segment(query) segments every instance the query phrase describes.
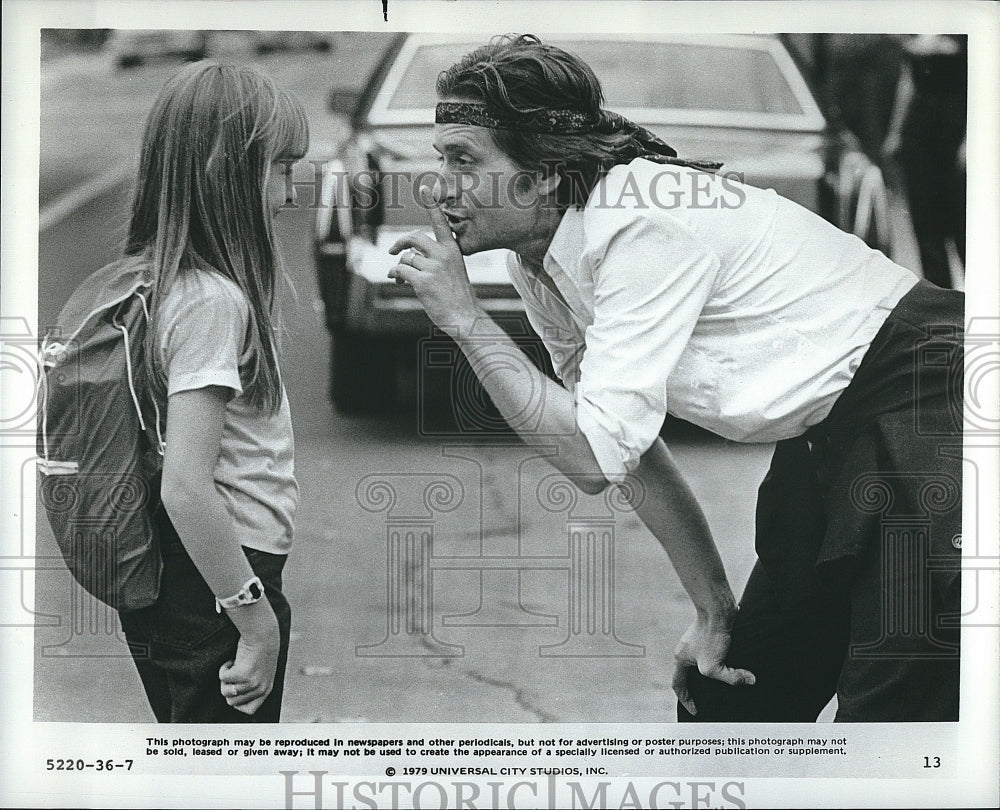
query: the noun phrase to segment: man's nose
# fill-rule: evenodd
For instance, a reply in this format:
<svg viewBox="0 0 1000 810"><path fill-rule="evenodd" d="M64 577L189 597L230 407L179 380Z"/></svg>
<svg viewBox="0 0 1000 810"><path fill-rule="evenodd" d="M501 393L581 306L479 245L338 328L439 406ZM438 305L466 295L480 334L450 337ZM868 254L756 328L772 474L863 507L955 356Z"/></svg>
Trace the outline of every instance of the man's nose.
<svg viewBox="0 0 1000 810"><path fill-rule="evenodd" d="M444 171L437 175L431 188L437 202L439 204L461 200L476 188L475 178L470 172L459 170Z"/></svg>
<svg viewBox="0 0 1000 810"><path fill-rule="evenodd" d="M447 171L440 171L430 178L424 183L435 203L439 205L456 199L458 186L455 173Z"/></svg>

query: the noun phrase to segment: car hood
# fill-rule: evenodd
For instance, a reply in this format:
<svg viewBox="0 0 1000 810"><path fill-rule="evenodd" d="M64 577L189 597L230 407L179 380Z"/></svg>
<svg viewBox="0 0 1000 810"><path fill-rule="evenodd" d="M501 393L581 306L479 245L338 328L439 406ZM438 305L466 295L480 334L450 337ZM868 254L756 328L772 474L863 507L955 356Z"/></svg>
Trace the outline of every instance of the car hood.
<svg viewBox="0 0 1000 810"><path fill-rule="evenodd" d="M747 184L771 189L813 210L818 207L817 186L825 171L824 161L829 137L824 131L792 131L706 127L649 125L650 130L674 147L681 157L723 161L723 172L735 172ZM437 157L431 146L432 132L430 127L380 128L372 133L370 145L377 152L383 169L395 171L434 171L437 166Z"/></svg>
<svg viewBox="0 0 1000 810"><path fill-rule="evenodd" d="M378 232L375 243L359 237L352 238L348 245L348 261L353 270L374 285L394 283L387 278L388 271L397 264L396 257L389 254L388 250L395 241L402 236L413 231L414 227L404 228L382 227ZM507 266L508 250L490 250L465 257L466 266L471 283L478 285L505 284L510 281ZM427 237L433 238L428 226Z"/></svg>

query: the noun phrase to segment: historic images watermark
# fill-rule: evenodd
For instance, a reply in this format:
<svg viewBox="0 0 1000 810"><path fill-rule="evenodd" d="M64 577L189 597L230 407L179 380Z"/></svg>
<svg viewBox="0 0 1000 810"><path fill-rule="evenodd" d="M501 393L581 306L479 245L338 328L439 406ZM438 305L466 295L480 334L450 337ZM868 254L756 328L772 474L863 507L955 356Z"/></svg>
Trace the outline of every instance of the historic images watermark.
<svg viewBox="0 0 1000 810"><path fill-rule="evenodd" d="M964 335L951 326L930 326L913 349L912 383L916 407L911 428L916 441L934 443L941 464L934 468L893 473L871 472L858 476L851 485L850 498L857 512L875 520L880 531L879 556L882 595L874 637L850 647L851 658L886 661L918 658L924 660L956 660L960 656L959 627L995 626L995 621L984 620L982 590L995 586L998 558L983 554L980 499L984 494L981 474L987 459L983 453L995 453L1000 443L1000 422L989 398L995 394L1000 358L1000 318L972 318ZM972 526L963 521L963 498L975 500L977 508L964 511L974 521ZM973 572L965 584L973 589L960 600L962 568ZM946 526L962 526L962 531L946 531Z"/></svg>
<svg viewBox="0 0 1000 810"><path fill-rule="evenodd" d="M283 209L342 207L368 213L406 210L416 206L425 210L436 203L423 200L421 189L448 190L448 196L460 200L463 206L483 210L510 208L525 210L539 206L538 198L525 193L526 187L537 179L538 171L522 170L508 173L493 171L481 173L466 171L447 172L435 169L417 171L364 169L350 172L324 160L294 161L278 161L285 166L286 198ZM738 209L746 202L743 173L732 171L714 173L686 169L667 163L642 183L630 172L619 190L612 193L600 184L587 207L599 209L617 209L621 208L675 210L683 208L704 209ZM579 170L556 161L547 161L542 172L560 174L566 179L581 183L585 181ZM312 168L312 178L295 177L295 167L299 162ZM298 201L298 195L310 191L311 200L307 203ZM558 205L554 199L545 199L541 205ZM323 193L329 186L333 193Z"/></svg>
<svg viewBox="0 0 1000 810"><path fill-rule="evenodd" d="M472 810L527 806L587 810L591 808L618 807L670 808L709 807L740 809L747 807L745 782L733 780L629 779L604 780L599 778L573 779L580 769L499 766L452 769L481 781L461 781L453 779L423 779L349 780L330 776L328 771L279 771L284 780L285 808L346 808L363 807L464 808ZM397 773L393 767L385 772L390 778Z"/></svg>
<svg viewBox="0 0 1000 810"><path fill-rule="evenodd" d="M436 518L461 506L467 494L460 478L452 474L376 473L363 477L355 493L359 504L368 511L384 515L386 558L385 610L386 621L384 638L374 643L356 646L357 657L462 657L465 653L465 645L445 642L435 636L434 575L446 571L478 572L474 593L465 594L477 608L469 613L442 616L442 626L461 628L468 634L483 628L552 627L563 617L534 613L521 605L521 579L533 572L562 572L565 585L566 635L562 642L537 646L540 657L644 657L645 647L618 638L615 621L616 519L642 497L642 485L635 477L607 490L601 499L581 498L575 487L559 474L548 474L534 487L533 507L565 516L565 552L542 556L523 553L514 527L508 553L485 553L480 542L479 554L458 556L435 553L434 535ZM522 490L525 463L548 453L519 445L499 448L508 463L490 466L510 473L509 486ZM481 449L474 446L445 446L444 455L482 466ZM516 612L496 610L494 600L520 607ZM494 459L499 449L493 445L488 451Z"/></svg>
<svg viewBox="0 0 1000 810"><path fill-rule="evenodd" d="M538 645L537 654L542 657L644 657L646 647L619 638L616 627L616 534L620 520L644 497L642 483L634 477L607 489L600 499L583 497L563 475L552 472L538 479L529 475L530 462L559 452L552 442L557 436L543 419L548 384L535 370L544 366L544 347L521 334L520 352L494 346L487 337L475 370L465 362L461 352L448 336L434 334L418 342L418 432L424 437L448 440L442 447L442 456L466 462L471 473L463 479L453 474L376 473L365 476L356 487L357 503L368 512L383 515L386 547L385 634L380 641L356 646L356 655L364 657L464 656L465 645L445 642L436 636L434 601L435 577L449 571L474 573L466 600L479 606L471 612L441 615L441 627L464 628L467 634L484 628L565 626L565 638L559 643ZM468 534L480 538L473 554L444 554L434 549L437 519L465 505L484 502L486 475L500 491L518 493L519 514L488 549L482 539L493 516L482 513ZM528 383L522 408L505 419L494 409L479 380L501 369L521 375ZM523 607L521 596L525 579L543 572L555 573L564 592L565 613L545 614ZM549 554L526 553L522 539L535 514L561 515L564 527ZM515 612L500 610L499 602L519 606ZM475 443L485 436L491 440L484 446Z"/></svg>

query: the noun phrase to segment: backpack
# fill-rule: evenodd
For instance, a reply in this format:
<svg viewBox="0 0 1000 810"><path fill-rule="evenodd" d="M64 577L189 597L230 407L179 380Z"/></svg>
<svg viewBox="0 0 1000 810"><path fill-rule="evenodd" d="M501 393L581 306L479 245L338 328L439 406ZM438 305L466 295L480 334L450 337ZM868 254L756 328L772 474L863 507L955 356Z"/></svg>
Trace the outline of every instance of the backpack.
<svg viewBox="0 0 1000 810"><path fill-rule="evenodd" d="M72 575L86 591L117 610L134 610L151 604L157 599L162 564L152 515L158 505L163 446L159 404L143 387L140 373L149 316L147 302L152 283L143 277L144 259L129 256L92 274L77 288L61 312L55 328L44 337L40 350L38 437L40 498L61 553Z"/></svg>

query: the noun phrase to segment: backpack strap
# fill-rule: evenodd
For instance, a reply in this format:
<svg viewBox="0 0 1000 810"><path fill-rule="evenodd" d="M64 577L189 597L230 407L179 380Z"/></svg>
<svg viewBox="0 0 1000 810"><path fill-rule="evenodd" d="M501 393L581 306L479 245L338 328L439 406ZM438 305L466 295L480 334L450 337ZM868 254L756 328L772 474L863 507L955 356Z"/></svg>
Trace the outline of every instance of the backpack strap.
<svg viewBox="0 0 1000 810"><path fill-rule="evenodd" d="M37 368L36 381L36 402L40 402L40 423L39 430L42 441L42 456L44 465L55 464L49 457L48 434L48 397L49 393L48 378L48 371L58 363L61 355L66 352L68 343L57 341L47 334L43 337L35 359Z"/></svg>
<svg viewBox="0 0 1000 810"><path fill-rule="evenodd" d="M41 403L40 410L41 423L39 427L41 432L43 453L43 463L48 465L49 459L47 424L48 398L47 369L56 363L53 356L56 352L56 347L62 348L61 344L53 344L46 335L43 339L37 358L36 401Z"/></svg>

